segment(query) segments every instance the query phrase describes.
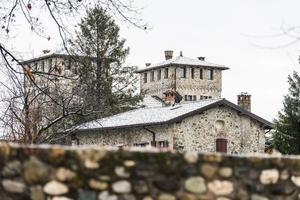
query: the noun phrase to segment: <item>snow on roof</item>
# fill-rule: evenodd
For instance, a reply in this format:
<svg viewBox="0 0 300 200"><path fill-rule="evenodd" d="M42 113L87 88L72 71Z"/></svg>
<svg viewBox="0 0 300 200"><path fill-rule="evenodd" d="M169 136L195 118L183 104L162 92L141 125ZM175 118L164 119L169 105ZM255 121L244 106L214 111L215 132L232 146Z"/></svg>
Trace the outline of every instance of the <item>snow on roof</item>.
<svg viewBox="0 0 300 200"><path fill-rule="evenodd" d="M226 67L223 65L216 64L197 59L190 58L183 56L179 56L156 64L153 64L145 68L140 69L135 72L141 72L146 71L164 66L173 65L183 65L196 66L200 66L218 68L224 70L228 69L230 68Z"/></svg>
<svg viewBox="0 0 300 200"><path fill-rule="evenodd" d="M157 98L150 96L148 96L148 95L144 97L142 103L141 101L141 106L150 107L157 107L164 106L164 102L163 101L158 99L158 96Z"/></svg>
<svg viewBox="0 0 300 200"><path fill-rule="evenodd" d="M205 100L191 102L186 102L173 106L161 106L146 107L137 109L122 113L109 117L96 120L82 124L75 128L76 130L105 129L109 128L128 127L138 126L159 124L167 122L171 120L202 108L222 100L223 99L209 99Z"/></svg>

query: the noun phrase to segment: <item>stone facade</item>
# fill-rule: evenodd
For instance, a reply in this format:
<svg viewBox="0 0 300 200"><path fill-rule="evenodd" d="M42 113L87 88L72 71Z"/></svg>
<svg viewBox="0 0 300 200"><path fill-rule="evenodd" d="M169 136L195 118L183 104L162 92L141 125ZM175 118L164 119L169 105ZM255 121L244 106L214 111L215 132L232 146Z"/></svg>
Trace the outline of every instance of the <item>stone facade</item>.
<svg viewBox="0 0 300 200"><path fill-rule="evenodd" d="M233 154L237 154L253 152L264 152L264 135L265 131L261 124L247 116L238 114L238 112L226 107L219 107L217 108L210 109L202 113L183 119L178 125L177 123L178 129L173 137L174 145L175 147L180 146L184 146L184 150L191 151L216 152L216 138L222 138L227 139L227 152ZM223 122L224 126L221 130L217 130L216 125L219 121Z"/></svg>
<svg viewBox="0 0 300 200"><path fill-rule="evenodd" d="M186 77L182 79L182 70L181 66L170 66L151 70L141 73L140 84L141 91L143 91L148 95L154 95L163 98L164 96L163 94L165 91L172 90L176 91L184 97L185 95L189 96L196 96L196 100L206 97L215 98L220 98L222 90L222 70L218 69L214 69L203 67L197 67L185 66L186 70ZM208 80L208 74L209 70L213 70L213 80ZM165 77L164 71L168 68L168 77ZM154 73L154 79L151 80L151 73ZM162 78L158 79L159 70ZM202 80L200 77L200 70L202 70ZM194 72L194 74L192 78L192 68ZM147 77L147 81L145 81L145 76Z"/></svg>
<svg viewBox="0 0 300 200"><path fill-rule="evenodd" d="M219 154L200 154L189 152L184 154L171 152L134 152L127 149L120 151L111 151L106 149L92 148L64 148L57 146L22 146L0 143L0 156L1 160L0 171L0 200L111 200L211 200L295 200L300 198L300 156L286 157L277 156L271 157L258 155L244 156L230 156Z"/></svg>
<svg viewBox="0 0 300 200"><path fill-rule="evenodd" d="M197 60L181 56L172 59L172 51L166 51L166 59L163 63L152 65L148 63L146 68L137 71L140 75L141 90L147 93L145 95L153 95L159 97L174 107L160 111L159 108L166 108L166 105L156 106L158 110L151 110L145 113L142 109L136 109L133 115L122 114L102 119L99 122L96 126L87 123L86 128L79 127L71 136L76 139L80 145L87 144L92 144L100 146L143 146L147 144L158 147L165 147L180 151L213 152L226 152L230 154L238 154L254 152L264 152L265 142L264 136L266 128L271 128L272 124L223 99L223 103L217 104L210 103L207 107L200 104L207 102L221 101L222 81L222 70L228 69L227 67L206 62L204 58L201 57ZM197 101L196 108L190 111L193 102L176 102L176 96L172 92L181 95L185 101ZM164 114L173 118L161 118ZM71 144L71 137L65 143ZM121 123L105 123L112 121ZM183 110L188 112L181 113ZM200 107L203 111L199 111ZM158 120L150 120L150 118Z"/></svg>
<svg viewBox="0 0 300 200"><path fill-rule="evenodd" d="M142 144L148 142L150 145L153 140L153 133L155 133L155 139L157 142L162 141L168 141L168 148L182 151L216 152L216 138L223 138L227 140L227 153L236 154L254 152L264 152L264 129L261 123L258 122L245 115L241 115L236 111L227 107L216 107L208 110L204 112L193 115L175 123L149 127L147 126L148 131L143 127L114 129L79 132L76 136L79 140L79 144L96 144L100 146L115 146L119 145L132 146L136 144ZM219 120L223 122L224 126L221 130L217 130L216 125Z"/></svg>
<svg viewBox="0 0 300 200"><path fill-rule="evenodd" d="M133 146L137 144L143 144L147 143L150 145L153 140L153 133L149 132L151 131L155 133L155 141L169 141L169 147L172 148L173 146L172 139L173 141L173 135L175 130L172 125L163 125L161 126L147 127L148 130L142 127L121 129L112 129L100 131L94 131L84 132L76 134L76 136L79 140L79 145L84 145L88 144L102 146Z"/></svg>

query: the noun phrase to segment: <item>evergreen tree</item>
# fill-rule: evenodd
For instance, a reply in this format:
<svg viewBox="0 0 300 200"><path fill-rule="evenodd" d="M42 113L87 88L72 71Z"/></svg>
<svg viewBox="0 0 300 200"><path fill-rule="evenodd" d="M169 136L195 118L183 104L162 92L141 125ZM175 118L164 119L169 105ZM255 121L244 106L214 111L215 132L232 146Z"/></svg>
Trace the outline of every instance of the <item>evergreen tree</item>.
<svg viewBox="0 0 300 200"><path fill-rule="evenodd" d="M297 72L294 72L293 75L288 77L288 82L290 86L288 95L284 96L284 103L283 101L284 106L283 110L280 112L277 120L275 120L274 147L282 153L287 154L300 154L300 78Z"/></svg>
<svg viewBox="0 0 300 200"><path fill-rule="evenodd" d="M106 116L126 110L137 104L141 97L135 93L136 89L137 77L134 75L135 67L123 67L125 60L129 53L129 48L125 46L125 39L120 38L119 33L119 27L108 13L100 7L96 7L87 11L86 17L83 18L79 24L79 30L77 33L76 39L71 44L76 55L84 55L85 59L80 60L81 65L79 70L80 78L80 87L83 92L81 96L86 107L89 114L85 120Z"/></svg>

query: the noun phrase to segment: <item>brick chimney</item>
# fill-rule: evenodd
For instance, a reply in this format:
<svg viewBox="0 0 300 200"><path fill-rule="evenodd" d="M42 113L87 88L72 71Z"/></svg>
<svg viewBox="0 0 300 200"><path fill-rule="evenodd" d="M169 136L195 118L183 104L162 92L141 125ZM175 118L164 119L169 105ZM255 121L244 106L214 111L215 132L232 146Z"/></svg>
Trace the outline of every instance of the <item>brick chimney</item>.
<svg viewBox="0 0 300 200"><path fill-rule="evenodd" d="M173 105L171 106L175 105L175 95L171 92L166 92L164 97L164 101L166 105Z"/></svg>
<svg viewBox="0 0 300 200"><path fill-rule="evenodd" d="M237 100L237 104L241 107L249 111L251 111L251 95L246 92L242 92L241 94L237 95L238 99Z"/></svg>
<svg viewBox="0 0 300 200"><path fill-rule="evenodd" d="M168 50L164 51L165 55L165 59L168 60L173 58L173 51L171 50Z"/></svg>
<svg viewBox="0 0 300 200"><path fill-rule="evenodd" d="M164 101L166 105L169 105L173 106L177 103L178 103L182 100L182 96L177 92L175 91L169 90L163 93L164 95L163 101Z"/></svg>

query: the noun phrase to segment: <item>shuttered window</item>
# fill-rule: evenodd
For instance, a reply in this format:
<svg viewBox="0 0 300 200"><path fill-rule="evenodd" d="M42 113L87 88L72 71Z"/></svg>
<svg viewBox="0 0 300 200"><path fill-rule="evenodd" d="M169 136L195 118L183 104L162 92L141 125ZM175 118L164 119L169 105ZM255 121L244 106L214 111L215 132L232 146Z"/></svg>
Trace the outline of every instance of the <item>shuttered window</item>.
<svg viewBox="0 0 300 200"><path fill-rule="evenodd" d="M221 138L217 138L216 141L216 152L227 153L227 141L228 143L227 139Z"/></svg>

